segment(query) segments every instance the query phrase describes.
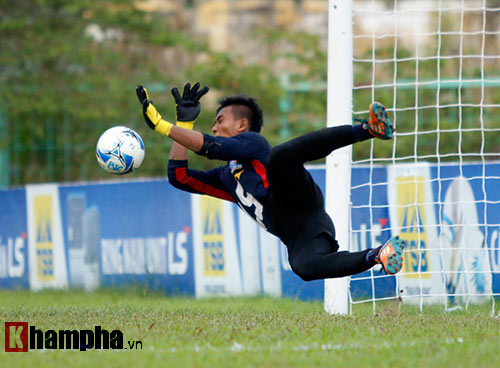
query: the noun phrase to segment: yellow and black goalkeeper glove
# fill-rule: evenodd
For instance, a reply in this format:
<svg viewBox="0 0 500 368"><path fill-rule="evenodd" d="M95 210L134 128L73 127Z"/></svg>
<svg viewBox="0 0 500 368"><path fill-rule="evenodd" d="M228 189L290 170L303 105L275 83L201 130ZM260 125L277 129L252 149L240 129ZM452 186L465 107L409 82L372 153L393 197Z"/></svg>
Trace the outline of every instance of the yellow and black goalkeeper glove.
<svg viewBox="0 0 500 368"><path fill-rule="evenodd" d="M152 102L149 98L147 91L143 86L138 86L136 89L136 93L138 98L142 105L144 118L149 127L154 130L168 137L173 124L172 124L165 120L163 120L161 116L154 106Z"/></svg>
<svg viewBox="0 0 500 368"><path fill-rule="evenodd" d="M189 82L184 87L182 98L176 86L171 91L176 103L177 121L176 125L188 129L193 129L193 125L201 110L201 105L199 101L203 95L205 95L209 90L208 86L199 90L200 84L198 81L192 88Z"/></svg>

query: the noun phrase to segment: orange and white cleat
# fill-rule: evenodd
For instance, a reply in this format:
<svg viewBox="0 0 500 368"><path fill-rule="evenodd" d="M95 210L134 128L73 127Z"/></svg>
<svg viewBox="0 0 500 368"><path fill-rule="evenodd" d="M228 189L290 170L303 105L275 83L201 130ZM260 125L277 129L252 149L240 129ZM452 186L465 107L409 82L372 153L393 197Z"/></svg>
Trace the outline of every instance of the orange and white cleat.
<svg viewBox="0 0 500 368"><path fill-rule="evenodd" d="M405 245L404 241L400 239L397 234L387 241L381 248L379 252L375 258L375 262L382 264L384 269L387 274L395 274L399 272L402 268L403 264L403 253Z"/></svg>

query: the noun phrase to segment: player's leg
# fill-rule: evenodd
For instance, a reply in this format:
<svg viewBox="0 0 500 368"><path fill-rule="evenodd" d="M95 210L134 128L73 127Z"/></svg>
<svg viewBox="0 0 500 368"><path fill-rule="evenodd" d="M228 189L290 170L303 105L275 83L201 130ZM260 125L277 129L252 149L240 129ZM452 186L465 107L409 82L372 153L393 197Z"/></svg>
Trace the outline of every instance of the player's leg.
<svg viewBox="0 0 500 368"><path fill-rule="evenodd" d="M279 168L302 165L306 162L324 158L334 150L373 137L367 130L362 128L362 124L353 126L346 125L321 129L290 140L273 148L270 155L269 165L274 165Z"/></svg>
<svg viewBox="0 0 500 368"><path fill-rule="evenodd" d="M323 206L324 204L321 192L317 189L313 179L309 173L304 167L305 162L324 157L329 154L331 150L355 142L352 132L352 126L345 126L322 129L294 139L274 147L271 151L267 165L267 177L271 194L281 207L299 208L303 211ZM317 199L321 202L316 207Z"/></svg>
<svg viewBox="0 0 500 368"><path fill-rule="evenodd" d="M267 174L271 189L279 196L286 197L297 197L300 193L304 198L312 195L310 185L311 179L305 172L303 167L304 163L325 157L334 150L358 142L375 137L386 139L392 138L393 132L392 124L388 117L384 106L377 102L370 104L370 116L368 120L361 120L361 124L340 126L320 129L274 147L271 151L267 167Z"/></svg>
<svg viewBox="0 0 500 368"><path fill-rule="evenodd" d="M310 281L320 279L332 278L348 276L363 272L373 267L376 263L367 261L366 256L370 250L359 252L335 251L339 248L335 241L327 233L322 233L311 239L302 247L289 249L289 262L292 269L295 273L305 281Z"/></svg>
<svg viewBox="0 0 500 368"><path fill-rule="evenodd" d="M382 265L387 274L395 274L401 270L403 262L402 254L404 249L404 242L400 240L397 236L392 238L383 245L377 248L365 250L360 252L337 251L338 247L336 240L328 233L324 232L317 235L313 239L306 240L289 248L289 262L292 269L299 277L306 281L321 279L343 277L360 273L370 269L378 263Z"/></svg>
<svg viewBox="0 0 500 368"><path fill-rule="evenodd" d="M336 149L375 137L382 139L391 139L393 135L393 128L384 106L378 102L374 102L369 106L370 116L368 120L356 119L362 124L352 125L347 125L325 128L312 132L291 140L275 147L271 152L270 161L278 161L281 166L300 164L325 157Z"/></svg>

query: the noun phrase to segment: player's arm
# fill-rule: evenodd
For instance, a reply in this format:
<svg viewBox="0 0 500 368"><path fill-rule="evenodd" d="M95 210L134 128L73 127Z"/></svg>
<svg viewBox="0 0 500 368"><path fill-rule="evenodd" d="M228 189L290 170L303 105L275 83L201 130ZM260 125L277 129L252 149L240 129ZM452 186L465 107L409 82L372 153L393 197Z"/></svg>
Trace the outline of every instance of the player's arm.
<svg viewBox="0 0 500 368"><path fill-rule="evenodd" d="M186 160L188 159L187 150L185 147L175 141L174 140L170 151L169 160Z"/></svg>
<svg viewBox="0 0 500 368"><path fill-rule="evenodd" d="M201 150L195 151L197 154L205 156L211 159L229 160L250 161L254 159L261 159L267 156L270 150L270 147L267 141L261 134L254 132L244 132L232 137L219 137L203 134L204 138Z"/></svg>
<svg viewBox="0 0 500 368"><path fill-rule="evenodd" d="M201 110L200 98L209 91L207 86L198 91L200 83L196 83L191 89L190 83L186 83L181 97L177 88L173 88L171 92L176 102L177 122L175 126L162 118L150 100L146 89L139 85L136 90L137 95L143 107L144 118L150 128L174 140L171 150L168 168L168 176L170 184L179 189L193 193L210 195L225 200L234 201L231 196L224 188L220 180L220 168L206 171L189 170L187 156L187 148L196 152L202 148L204 139L203 134L193 130L194 123Z"/></svg>
<svg viewBox="0 0 500 368"><path fill-rule="evenodd" d="M176 88L172 88L172 93L176 101L177 119L176 125L164 120L151 101L146 89L139 85L136 90L137 95L142 105L144 118L149 127L161 134L169 137L175 141L170 156L171 159L187 159L187 153L184 148L197 152L202 148L204 139L203 135L199 132L192 130L195 121L201 110L201 106L199 101L202 96L208 92L208 87L199 90L199 83L196 83L192 88L189 82L184 87L182 98Z"/></svg>
<svg viewBox="0 0 500 368"><path fill-rule="evenodd" d="M199 132L194 130L190 130L176 126L173 126L171 131L169 137L174 141L171 149L169 159L174 160L187 160L187 149L197 152L202 148L203 144L204 138L203 134Z"/></svg>
<svg viewBox="0 0 500 368"><path fill-rule="evenodd" d="M188 168L187 160L176 160L170 159L168 166L168 177L170 184L179 189L187 192L208 195L225 200L234 201L230 194L226 191L220 179L220 175L221 167L206 171L192 170Z"/></svg>

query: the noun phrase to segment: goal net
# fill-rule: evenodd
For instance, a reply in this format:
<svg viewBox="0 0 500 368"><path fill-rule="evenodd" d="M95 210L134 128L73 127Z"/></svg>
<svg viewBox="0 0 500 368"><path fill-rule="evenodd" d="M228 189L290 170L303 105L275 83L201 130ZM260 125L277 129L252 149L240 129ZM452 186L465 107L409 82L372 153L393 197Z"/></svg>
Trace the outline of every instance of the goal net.
<svg viewBox="0 0 500 368"><path fill-rule="evenodd" d="M392 141L373 140L355 145L350 156L351 175L347 225L349 250L356 251L380 245L396 234L406 241L403 270L396 276L387 276L379 267L347 279L348 310L333 310L342 313L352 311L358 303L372 303L374 311L379 301L393 300L416 305L422 309L429 304L441 304L445 308L466 308L472 303L489 303L495 311L495 298L500 292L500 19L500 1L472 0L354 0L350 9L352 22L352 99L353 117L366 117L371 100L384 103L397 131ZM325 308L329 311L328 304L335 296L325 292ZM330 1L330 6L337 8L337 1ZM327 170L333 169L327 161ZM327 210L330 198L327 192Z"/></svg>

